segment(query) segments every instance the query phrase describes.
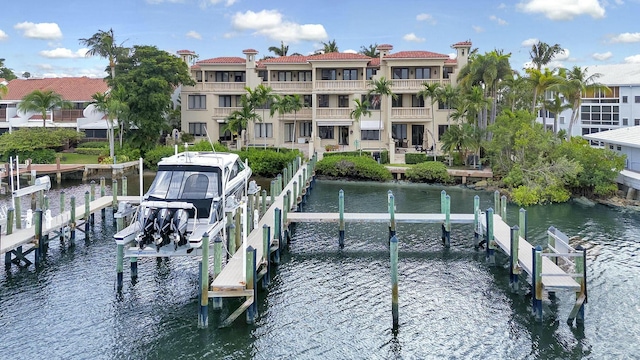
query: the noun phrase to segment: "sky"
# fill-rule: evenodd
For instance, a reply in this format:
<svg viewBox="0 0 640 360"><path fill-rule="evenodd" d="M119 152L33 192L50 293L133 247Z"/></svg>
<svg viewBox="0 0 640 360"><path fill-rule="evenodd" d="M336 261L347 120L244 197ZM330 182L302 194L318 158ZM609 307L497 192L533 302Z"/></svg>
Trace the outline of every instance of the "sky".
<svg viewBox="0 0 640 360"><path fill-rule="evenodd" d="M171 53L184 49L194 51L200 60L222 56L243 56L242 50L252 48L259 51L258 59L265 55L274 55L267 50L271 46L279 46L282 41L289 46L289 53L310 54L322 47L322 43L335 40L341 52L354 52L372 44L392 44L393 51L422 50L445 54L453 54L452 44L469 39L480 54L496 49L511 54L510 62L513 69L520 70L528 63L531 45L539 41L560 45L565 51L556 57L551 65L565 67L623 63L640 63L640 0L395 0L138 0L3 0L0 24L0 58L19 76L28 71L32 77L51 77L74 76L106 77L107 59L86 56L87 49L80 44L79 39L90 37L99 30L113 29L117 41L125 46L152 45Z"/></svg>

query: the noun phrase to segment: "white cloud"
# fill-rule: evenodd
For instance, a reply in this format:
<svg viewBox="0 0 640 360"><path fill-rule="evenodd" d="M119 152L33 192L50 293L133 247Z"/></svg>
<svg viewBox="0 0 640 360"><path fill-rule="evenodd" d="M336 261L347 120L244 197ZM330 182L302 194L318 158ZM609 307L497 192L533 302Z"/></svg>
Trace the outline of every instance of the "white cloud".
<svg viewBox="0 0 640 360"><path fill-rule="evenodd" d="M192 31L187 32L185 36L188 38L191 38L201 40L202 38L202 36L197 32L192 30Z"/></svg>
<svg viewBox="0 0 640 360"><path fill-rule="evenodd" d="M31 22L23 22L15 25L14 27L15 29L23 32L23 36L29 38L50 40L51 39L62 39L62 33L59 27L56 23L40 23L36 24Z"/></svg>
<svg viewBox="0 0 640 360"><path fill-rule="evenodd" d="M539 39L535 38L530 38L525 40L521 43L522 48L523 47L530 47L538 43L539 43Z"/></svg>
<svg viewBox="0 0 640 360"><path fill-rule="evenodd" d="M494 15L492 15L488 18L491 20L496 22L500 25L507 25L508 23L507 21L498 17Z"/></svg>
<svg viewBox="0 0 640 360"><path fill-rule="evenodd" d="M146 0L147 3L152 4L168 3L184 3L184 0Z"/></svg>
<svg viewBox="0 0 640 360"><path fill-rule="evenodd" d="M625 57L625 63L629 63L640 64L640 54L636 55L630 56L629 57Z"/></svg>
<svg viewBox="0 0 640 360"><path fill-rule="evenodd" d="M233 38L239 35L237 34L239 33L233 32L228 32L223 34L223 38L228 39Z"/></svg>
<svg viewBox="0 0 640 360"><path fill-rule="evenodd" d="M234 29L239 31L254 30L254 34L262 35L274 40L289 42L306 41L322 41L329 38L323 25L319 24L299 24L283 20L283 15L276 10L263 10L257 13L250 10L244 13L237 12L232 18L232 25Z"/></svg>
<svg viewBox="0 0 640 360"><path fill-rule="evenodd" d="M568 59L569 59L570 53L571 52L567 49L564 49L558 53L553 57L552 61L564 61Z"/></svg>
<svg viewBox="0 0 640 360"><path fill-rule="evenodd" d="M476 33L480 33L485 31L483 27L475 25L472 25L472 28Z"/></svg>
<svg viewBox="0 0 640 360"><path fill-rule="evenodd" d="M76 51L75 52L69 49L65 48L58 48L51 50L44 50L39 52L40 56L47 58L81 58L85 56L89 49L87 48L82 48Z"/></svg>
<svg viewBox="0 0 640 360"><path fill-rule="evenodd" d="M456 59L457 57L457 53L449 53L448 55L450 59Z"/></svg>
<svg viewBox="0 0 640 360"><path fill-rule="evenodd" d="M203 3L204 7L205 6L209 4L212 5L216 5L220 3L224 2L226 7L228 7L234 4L237 0L205 0Z"/></svg>
<svg viewBox="0 0 640 360"><path fill-rule="evenodd" d="M592 58L599 61L604 61L610 59L613 55L610 51L609 52L601 53L594 53L592 54Z"/></svg>
<svg viewBox="0 0 640 360"><path fill-rule="evenodd" d="M357 51L352 49L348 49L341 52L345 53L356 54L359 52Z"/></svg>
<svg viewBox="0 0 640 360"><path fill-rule="evenodd" d="M0 41L2 41L8 39L9 36L4 32L5 31L0 30Z"/></svg>
<svg viewBox="0 0 640 360"><path fill-rule="evenodd" d="M423 38L421 38L417 36L413 33L407 33L409 34L405 34L403 37L404 40L410 42L423 42L427 39Z"/></svg>
<svg viewBox="0 0 640 360"><path fill-rule="evenodd" d="M626 32L628 33L623 33L616 36L612 37L611 42L614 43L627 43L640 42L640 32L632 33L630 33Z"/></svg>
<svg viewBox="0 0 640 360"><path fill-rule="evenodd" d="M596 19L605 17L605 9L600 4L598 0L526 0L516 5L519 10L528 13L540 13L551 20L572 20L575 16L588 15Z"/></svg>
<svg viewBox="0 0 640 360"><path fill-rule="evenodd" d="M416 15L416 20L419 21L424 21L429 23L430 24L434 25L437 23L436 21L431 14L423 13Z"/></svg>
<svg viewBox="0 0 640 360"><path fill-rule="evenodd" d="M504 9L508 6L504 3L500 3L497 8L500 9Z"/></svg>

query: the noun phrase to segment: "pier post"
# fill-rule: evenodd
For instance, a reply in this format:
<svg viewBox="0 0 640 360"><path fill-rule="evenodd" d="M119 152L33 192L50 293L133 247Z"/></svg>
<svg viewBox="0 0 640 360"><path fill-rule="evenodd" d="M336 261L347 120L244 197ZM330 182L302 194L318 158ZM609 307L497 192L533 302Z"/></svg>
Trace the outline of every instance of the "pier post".
<svg viewBox="0 0 640 360"><path fill-rule="evenodd" d="M119 182L115 179L113 179L112 182L112 206L114 213L117 211L118 204L117 203L118 183Z"/></svg>
<svg viewBox="0 0 640 360"><path fill-rule="evenodd" d="M290 190L287 190L284 199L284 211L282 212L283 220L282 218L283 234L283 242L286 248L288 249L290 237L289 225L288 220L288 214L291 208L291 199L292 195Z"/></svg>
<svg viewBox="0 0 640 360"><path fill-rule="evenodd" d="M116 290L118 291L122 290L123 284L123 272L124 250L124 245L118 244L117 247L116 271L117 275L117 279Z"/></svg>
<svg viewBox="0 0 640 360"><path fill-rule="evenodd" d="M89 230L90 220L90 195L89 191L85 191L85 197L84 210L85 208L84 217L85 222L84 224L85 240L89 240L89 233L88 235Z"/></svg>
<svg viewBox="0 0 640 360"><path fill-rule="evenodd" d="M527 227L526 214L526 210L522 208L519 211L519 236L526 240L527 238Z"/></svg>
<svg viewBox="0 0 640 360"><path fill-rule="evenodd" d="M42 190L38 192L38 199L40 208L44 211L46 210L44 202L45 202L45 195L43 190Z"/></svg>
<svg viewBox="0 0 640 360"><path fill-rule="evenodd" d="M248 200L247 209L247 223L246 228L247 234L250 234L253 229L253 209L252 211L254 204L254 196L252 195L247 195L247 202Z"/></svg>
<svg viewBox="0 0 640 360"><path fill-rule="evenodd" d="M70 230L70 246L74 246L75 244L76 221L76 200L74 195L73 194L70 198L70 224L69 222Z"/></svg>
<svg viewBox="0 0 640 360"><path fill-rule="evenodd" d="M15 209L10 207L7 211L6 233L6 235L8 235L12 234L13 230L13 226ZM8 251L5 254L5 269L9 269L11 265L11 253L12 252Z"/></svg>
<svg viewBox="0 0 640 360"><path fill-rule="evenodd" d="M504 222L506 223L507 219L507 210L506 212L507 204L507 199L505 195L503 195L502 197L501 195L501 200L500 215Z"/></svg>
<svg viewBox="0 0 640 360"><path fill-rule="evenodd" d="M297 207L298 191L298 182L294 180L293 183L293 195L291 199L291 208L293 211L297 211Z"/></svg>
<svg viewBox="0 0 640 360"><path fill-rule="evenodd" d="M254 324L257 313L257 300L258 302L256 280L257 280L256 267L256 249L249 245L246 250L246 290L253 290L253 301L251 305L247 308L246 313L246 320L247 324Z"/></svg>
<svg viewBox="0 0 640 360"><path fill-rule="evenodd" d="M209 234L205 232L202 236L202 257L200 263L200 303L198 321L198 328L208 328L208 302L209 280L209 258L208 254L209 248Z"/></svg>
<svg viewBox="0 0 640 360"><path fill-rule="evenodd" d="M15 224L16 229L22 229L22 225L21 208L21 198L19 197L15 197L14 202L15 213L15 217L16 221Z"/></svg>
<svg viewBox="0 0 640 360"><path fill-rule="evenodd" d="M584 324L585 316L584 312L588 297L587 294L587 284L586 261L586 249L579 245L576 247L576 251L582 252L582 257L577 257L575 262L576 266L576 273L580 274L581 272L582 276L578 282L581 287L580 292L576 292L576 297L577 301L581 296L584 296L584 299L581 304L577 313L576 319L576 323L580 325Z"/></svg>
<svg viewBox="0 0 640 360"><path fill-rule="evenodd" d="M451 230L450 211L450 195L447 194L445 197L445 220L443 226L443 239L442 239L446 248L449 248L451 243L450 234Z"/></svg>
<svg viewBox="0 0 640 360"><path fill-rule="evenodd" d="M104 177L101 177L100 180L100 196L103 197L106 195L106 182ZM106 214L106 210L104 207L101 211L101 216L104 221Z"/></svg>
<svg viewBox="0 0 640 360"><path fill-rule="evenodd" d="M92 180L90 184L91 194L91 198L89 199L93 202L95 199L95 190L96 184L95 180ZM94 226L95 222L95 214L93 213L91 213L90 218L90 223L92 227Z"/></svg>
<svg viewBox="0 0 640 360"><path fill-rule="evenodd" d="M339 243L339 247L340 249L344 248L345 227L344 214L344 191L341 189L339 192Z"/></svg>
<svg viewBox="0 0 640 360"><path fill-rule="evenodd" d="M493 236L494 213L493 209L489 208L486 212L486 222L487 226L486 243L487 246L486 257L490 265L495 265L495 244Z"/></svg>
<svg viewBox="0 0 640 360"><path fill-rule="evenodd" d="M44 211L49 210L49 199L48 195L44 195L43 198L43 209Z"/></svg>
<svg viewBox="0 0 640 360"><path fill-rule="evenodd" d="M277 180L271 180L270 189L270 197L269 206L271 206L275 201L276 196L277 192Z"/></svg>
<svg viewBox="0 0 640 360"><path fill-rule="evenodd" d="M270 255L271 251L270 246L270 229L268 225L264 224L263 227L263 258L262 260L265 265L266 271L262 279L262 289L266 290L270 282L270 278L271 264Z"/></svg>
<svg viewBox="0 0 640 360"><path fill-rule="evenodd" d="M64 190L60 192L60 212L62 215L65 211L65 192Z"/></svg>
<svg viewBox="0 0 640 360"><path fill-rule="evenodd" d="M278 247L277 248L274 255L274 264L279 265L280 261L280 256L282 249L283 251L281 240L281 229L280 225L281 215L281 211L279 208L275 208L274 213L274 232L273 237L277 242Z"/></svg>
<svg viewBox="0 0 640 360"><path fill-rule="evenodd" d="M495 190L494 193L494 207L493 209L499 213L500 205L500 194L498 190Z"/></svg>
<svg viewBox="0 0 640 360"><path fill-rule="evenodd" d="M222 259L223 255L222 250L222 239L220 236L216 236L214 240L214 273L213 278L215 279L221 273L222 267ZM214 310L218 310L222 308L222 297L213 297L212 300L212 307Z"/></svg>
<svg viewBox="0 0 640 360"><path fill-rule="evenodd" d="M398 241L396 236L393 236L390 241L390 256L391 272L392 294L392 309L393 329L396 330L399 324L398 305Z"/></svg>
<svg viewBox="0 0 640 360"><path fill-rule="evenodd" d="M480 215L480 203L479 196L475 194L474 199L474 248L477 250L481 241L481 236L482 230L481 232Z"/></svg>
<svg viewBox="0 0 640 360"><path fill-rule="evenodd" d="M282 174L278 174L277 179L277 195L279 195L282 193L283 189L283 178Z"/></svg>
<svg viewBox="0 0 640 360"><path fill-rule="evenodd" d="M42 209L39 208L34 211L35 237L35 241L37 242L36 246L35 255L35 266L38 267L43 259L44 255L45 247L45 243L42 236L42 216L43 214Z"/></svg>
<svg viewBox="0 0 640 360"><path fill-rule="evenodd" d="M234 218L235 222L235 248L236 250L241 248L242 240L243 227L242 220L242 207L238 207L236 210L236 213Z"/></svg>
<svg viewBox="0 0 640 360"><path fill-rule="evenodd" d="M283 184L289 183L288 182L288 167L284 167L282 171L282 180Z"/></svg>
<svg viewBox="0 0 640 360"><path fill-rule="evenodd" d="M230 259L235 254L236 250L236 225L232 222L229 227L229 234L227 248L228 246L229 255Z"/></svg>
<svg viewBox="0 0 640 360"><path fill-rule="evenodd" d="M127 178L126 176L122 176L121 181L122 179L122 196L127 196L128 194L128 183Z"/></svg>
<svg viewBox="0 0 640 360"><path fill-rule="evenodd" d="M304 188L303 184L303 178L302 174L299 174L298 177L298 193L297 191L298 197L296 197L296 210L298 210L297 204L299 203L302 204L302 200Z"/></svg>
<svg viewBox="0 0 640 360"><path fill-rule="evenodd" d="M130 257L130 263L131 279L132 281L138 278L138 266L137 257Z"/></svg>
<svg viewBox="0 0 640 360"><path fill-rule="evenodd" d="M391 190L388 190L388 211L390 216L389 231L389 240L396 235L396 231L395 210L395 199L393 194Z"/></svg>
<svg viewBox="0 0 640 360"><path fill-rule="evenodd" d="M441 192L441 196L440 198L441 202L440 204L441 214L445 214L445 210L446 192L447 191L443 190Z"/></svg>
<svg viewBox="0 0 640 360"><path fill-rule="evenodd" d="M535 318L537 322L542 322L542 282L541 278L542 268L542 249L540 245L539 245L532 249L532 265L533 263L532 280L533 294L532 299L533 305L532 303L533 313Z"/></svg>
<svg viewBox="0 0 640 360"><path fill-rule="evenodd" d="M261 203L260 216L263 216L266 212L266 203L267 193L266 189L264 190L262 190L261 197Z"/></svg>
<svg viewBox="0 0 640 360"><path fill-rule="evenodd" d="M519 289L519 283L518 285L520 271L519 266L518 256L519 252L519 226L512 226L510 233L510 284L511 290L515 292Z"/></svg>

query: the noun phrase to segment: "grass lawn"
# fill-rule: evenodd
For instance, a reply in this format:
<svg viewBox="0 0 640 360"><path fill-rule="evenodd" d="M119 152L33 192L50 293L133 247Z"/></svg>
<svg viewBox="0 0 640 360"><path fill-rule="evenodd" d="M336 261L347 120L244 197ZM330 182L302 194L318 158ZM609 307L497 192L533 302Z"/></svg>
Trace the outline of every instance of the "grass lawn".
<svg viewBox="0 0 640 360"><path fill-rule="evenodd" d="M72 153L57 153L56 155L60 157L61 161L61 164L98 164L98 155L91 155Z"/></svg>

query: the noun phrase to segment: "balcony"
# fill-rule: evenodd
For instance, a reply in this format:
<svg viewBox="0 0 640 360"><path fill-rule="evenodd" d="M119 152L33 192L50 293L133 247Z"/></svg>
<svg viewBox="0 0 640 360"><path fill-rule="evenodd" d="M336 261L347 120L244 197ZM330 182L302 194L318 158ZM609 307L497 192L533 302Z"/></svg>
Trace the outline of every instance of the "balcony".
<svg viewBox="0 0 640 360"><path fill-rule="evenodd" d="M314 84L314 89L320 91L327 92L336 91L334 92L357 91L362 91L366 90L366 80L316 80Z"/></svg>
<svg viewBox="0 0 640 360"><path fill-rule="evenodd" d="M392 119L404 119L427 120L431 120L431 109L423 107L400 107L396 108L391 108L391 115Z"/></svg>
<svg viewBox="0 0 640 360"><path fill-rule="evenodd" d="M270 81L267 85L272 88L274 92L310 93L313 89L313 83L309 81Z"/></svg>
<svg viewBox="0 0 640 360"><path fill-rule="evenodd" d="M84 118L83 110L79 109L60 109L54 110L53 117L54 122L76 122L78 118Z"/></svg>
<svg viewBox="0 0 640 360"><path fill-rule="evenodd" d="M350 114L352 110L351 108L316 108L316 119L350 119Z"/></svg>
<svg viewBox="0 0 640 360"><path fill-rule="evenodd" d="M423 89L423 84L426 83L428 84L439 83L444 86L451 83L449 79L392 79L392 91L396 93L403 91L419 91Z"/></svg>
<svg viewBox="0 0 640 360"><path fill-rule="evenodd" d="M239 107L215 107L213 113L213 117L216 118L224 118L228 117L232 112L242 109Z"/></svg>
<svg viewBox="0 0 640 360"><path fill-rule="evenodd" d="M245 82L199 82L192 86L184 86L182 91L200 91L223 92L243 92L246 85Z"/></svg>

